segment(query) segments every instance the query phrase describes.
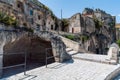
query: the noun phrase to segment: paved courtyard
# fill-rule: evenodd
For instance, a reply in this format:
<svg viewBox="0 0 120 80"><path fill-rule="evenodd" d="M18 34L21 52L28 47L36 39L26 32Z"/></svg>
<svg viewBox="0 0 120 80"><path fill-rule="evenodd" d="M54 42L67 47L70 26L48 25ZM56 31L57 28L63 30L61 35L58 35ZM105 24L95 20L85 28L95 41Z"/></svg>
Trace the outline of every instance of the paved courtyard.
<svg viewBox="0 0 120 80"><path fill-rule="evenodd" d="M74 59L75 60L71 60L64 63L56 63L58 62L48 65L48 68L45 68L45 66L34 69L27 71L27 76L23 76L25 75L22 73L17 74L10 77L4 78L0 80L104 80L106 76L119 67L119 65L111 65L99 63L87 61Z"/></svg>

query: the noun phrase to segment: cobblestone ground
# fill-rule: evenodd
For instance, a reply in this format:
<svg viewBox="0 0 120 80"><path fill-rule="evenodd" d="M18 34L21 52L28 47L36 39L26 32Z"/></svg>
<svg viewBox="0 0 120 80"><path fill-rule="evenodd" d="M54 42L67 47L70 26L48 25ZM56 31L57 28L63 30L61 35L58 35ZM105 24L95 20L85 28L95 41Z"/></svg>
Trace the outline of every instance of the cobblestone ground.
<svg viewBox="0 0 120 80"><path fill-rule="evenodd" d="M119 65L111 65L99 63L87 61L79 60L73 59L75 60L71 60L64 63L55 63L48 65L48 68L45 68L45 66L34 69L27 71L27 76L24 76L23 73L21 73L11 76L10 77L1 79L2 80L104 80L106 76L119 67Z"/></svg>

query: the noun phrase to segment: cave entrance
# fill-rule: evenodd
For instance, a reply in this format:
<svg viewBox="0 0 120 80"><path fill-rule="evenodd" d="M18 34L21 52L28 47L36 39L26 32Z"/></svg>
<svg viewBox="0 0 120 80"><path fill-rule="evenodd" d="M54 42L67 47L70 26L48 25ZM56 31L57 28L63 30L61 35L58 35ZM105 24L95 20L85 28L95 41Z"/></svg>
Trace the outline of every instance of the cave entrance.
<svg viewBox="0 0 120 80"><path fill-rule="evenodd" d="M36 37L36 38L31 38L30 47L29 46L28 55L27 55L27 63L29 66L28 66L29 68L28 69L31 69L32 67L33 66L34 69L34 66L38 67L38 66L42 66L45 65L45 61L46 61L46 53L45 53L47 48L51 48L48 52L48 57L53 56L53 53L52 53L52 46L51 46L51 42L50 41L45 41L46 40L40 39L39 37ZM52 58L48 60L48 64L51 63L55 62L54 58ZM35 65L33 66L33 64Z"/></svg>
<svg viewBox="0 0 120 80"><path fill-rule="evenodd" d="M51 43L50 41L46 41L38 37L28 37L27 36L20 38L21 39L15 41L11 43L7 43L4 47L3 65L5 67L7 67L21 64L25 63L25 52L26 54L26 70L30 70L35 68L40 67L45 65L46 56L45 52L46 48L52 48ZM25 71L24 70L24 66L14 66L16 67L7 68L9 69L4 69L4 75L6 75L2 77L9 76ZM49 59L48 64L51 63L53 63L55 61L53 57L52 59ZM51 56L53 56L52 49L50 50L49 51L48 57Z"/></svg>

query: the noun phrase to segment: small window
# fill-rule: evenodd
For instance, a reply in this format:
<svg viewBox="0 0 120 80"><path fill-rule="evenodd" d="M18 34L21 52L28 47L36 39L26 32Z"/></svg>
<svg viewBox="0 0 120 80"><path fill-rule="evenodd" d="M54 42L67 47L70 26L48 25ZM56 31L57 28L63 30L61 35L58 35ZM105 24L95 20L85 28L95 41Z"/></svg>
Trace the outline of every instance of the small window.
<svg viewBox="0 0 120 80"><path fill-rule="evenodd" d="M39 21L41 17L40 16L39 14L38 17Z"/></svg>
<svg viewBox="0 0 120 80"><path fill-rule="evenodd" d="M53 25L51 25L51 30L53 30Z"/></svg>
<svg viewBox="0 0 120 80"><path fill-rule="evenodd" d="M17 7L20 8L20 4L17 4Z"/></svg>
<svg viewBox="0 0 120 80"><path fill-rule="evenodd" d="M30 15L33 15L33 10L30 10Z"/></svg>

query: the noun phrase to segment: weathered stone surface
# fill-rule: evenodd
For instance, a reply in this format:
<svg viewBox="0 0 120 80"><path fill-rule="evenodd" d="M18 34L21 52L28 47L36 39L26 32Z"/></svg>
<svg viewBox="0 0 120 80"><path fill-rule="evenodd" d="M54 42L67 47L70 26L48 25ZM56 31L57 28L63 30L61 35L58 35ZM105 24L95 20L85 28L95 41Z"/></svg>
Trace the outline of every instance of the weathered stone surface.
<svg viewBox="0 0 120 80"><path fill-rule="evenodd" d="M65 47L66 47L61 38L59 37L57 37L59 36L46 31L40 32L39 31L34 33L38 35L37 36L42 38L43 39L50 41L51 41L52 46L53 50L54 57L55 56L57 55L59 57L55 57L56 62L57 61L58 61L62 62L71 58L71 56L66 53Z"/></svg>
<svg viewBox="0 0 120 80"><path fill-rule="evenodd" d="M81 21L80 23L81 19L81 15L82 14L78 13L74 15L70 18L69 19L69 24L68 28L69 28L68 32L73 33L81 33L82 29L81 31Z"/></svg>
<svg viewBox="0 0 120 80"><path fill-rule="evenodd" d="M56 58L55 56L55 61L63 62L63 61L71 59L71 56L66 53L65 47L66 47L65 45L60 38L60 37L57 36L59 35L55 35L51 33L46 31L40 32L41 31L36 32L30 36L27 35L29 34L25 32L21 32L5 31L0 31L0 52L1 52L0 54L9 54L13 52L17 53L17 51L28 52L28 51L31 52L29 51L36 53L37 53L36 51L40 52L40 53L44 53L44 61L45 59L45 49L50 47L51 46L53 51L52 52L54 56L58 55L57 56ZM34 43L37 45L35 46L34 47L38 47L36 48L34 48L34 50L32 51L29 49L30 44L29 37L37 37L41 39L42 39L42 41L50 42L52 44L46 45L45 46L46 42L44 45L44 43L40 41L41 43L38 42L39 44ZM8 61L10 58L11 57L8 57L0 56L0 65L1 63L0 68L4 67L3 66L3 57L7 59ZM11 63L6 63L6 60L4 60L7 66L15 63L11 59ZM18 56L24 59L24 55L23 55ZM37 50L40 50L38 49L37 48L41 48L42 50L42 52ZM0 75L2 75L2 68L0 71ZM24 60L19 59L21 63ZM11 58L14 57L13 59L17 56L12 56ZM20 63L18 62L14 61L17 63ZM33 47L34 46L30 46L32 47L33 49ZM41 45L41 47L38 46ZM36 54L37 58L39 55L37 56Z"/></svg>
<svg viewBox="0 0 120 80"><path fill-rule="evenodd" d="M0 58L0 77L2 75L3 61L3 55L4 51L3 48L4 50L4 46L6 43L13 42L15 40L19 39L20 38L22 34L20 33L16 34L18 33L14 32L8 31L9 32L5 31L0 31L0 55L1 53Z"/></svg>
<svg viewBox="0 0 120 80"><path fill-rule="evenodd" d="M72 21L69 26L70 29L72 27L74 31L74 28L76 28L76 26L80 29L76 29L80 31L78 33L84 36L88 36L89 37L86 41L82 41L82 40L78 42L82 42L82 44L80 45L84 46L85 49L92 52L99 54L107 54L107 49L110 44L114 42L115 42L116 38L115 23L115 18L116 17L112 16L104 11L99 9L94 10L87 8L83 11L83 14L78 14L73 15L70 19ZM77 16L79 15L79 19L77 19ZM98 20L98 23L94 21L97 20Z"/></svg>
<svg viewBox="0 0 120 80"><path fill-rule="evenodd" d="M116 60L117 63L119 51L119 46L115 43L114 43L112 44L111 45L108 52L108 56L110 60Z"/></svg>
<svg viewBox="0 0 120 80"><path fill-rule="evenodd" d="M96 28L95 30L95 24L92 18L88 17L84 17L83 15L84 21L84 25L83 29L84 27L84 32L82 33L86 33L86 32L90 34L94 32L95 32Z"/></svg>

